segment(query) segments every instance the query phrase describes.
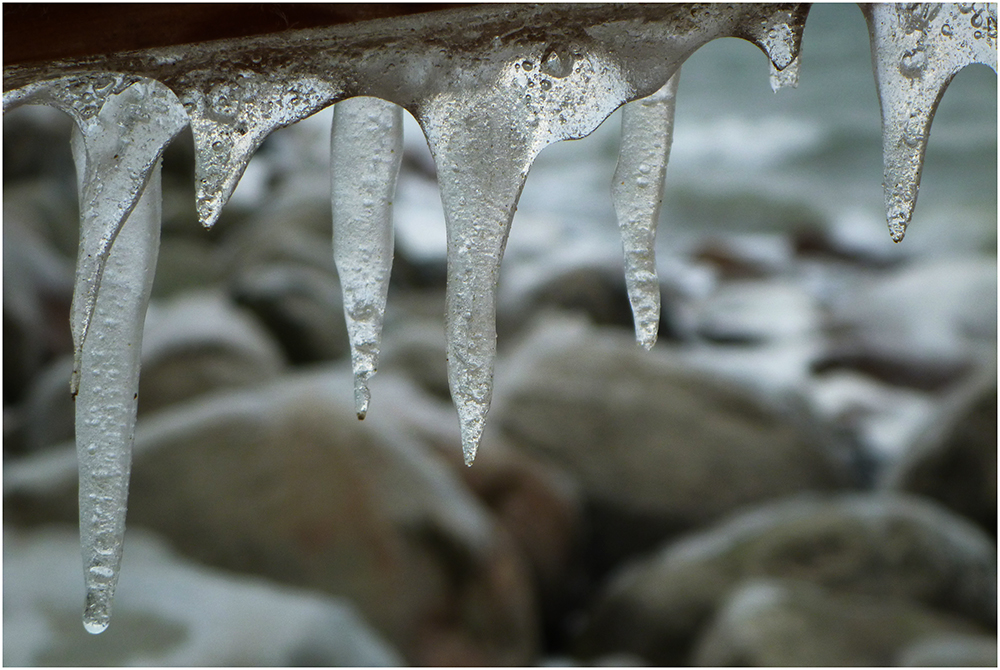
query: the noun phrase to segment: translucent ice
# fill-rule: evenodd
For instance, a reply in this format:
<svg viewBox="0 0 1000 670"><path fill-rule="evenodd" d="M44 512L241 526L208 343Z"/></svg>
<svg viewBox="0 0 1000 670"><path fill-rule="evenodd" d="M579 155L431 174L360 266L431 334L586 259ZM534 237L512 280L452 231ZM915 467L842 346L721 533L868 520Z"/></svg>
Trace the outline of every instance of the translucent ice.
<svg viewBox="0 0 1000 670"><path fill-rule="evenodd" d="M311 76L287 75L279 71L266 75L250 69L238 69L231 63L226 63L232 74L221 81L214 77L206 85L187 85L179 95L190 117L196 152L195 169L196 203L199 219L206 228L212 227L232 194L255 151L271 132L313 114L333 102L340 89L330 83Z"/></svg>
<svg viewBox="0 0 1000 670"><path fill-rule="evenodd" d="M331 141L331 180L334 257L343 292L345 317L351 344L352 362L355 379L355 401L358 418L364 419L370 399L368 380L376 371L393 254L392 202L402 154L402 108L392 103L369 97L355 97L335 105Z"/></svg>
<svg viewBox="0 0 1000 670"><path fill-rule="evenodd" d="M654 242L663 194L665 176L672 140L676 93L680 75L679 69L660 90L648 97L625 105L622 114L622 135L618 163L612 185L613 200L623 243L626 283L634 317L637 342L649 350L656 342L660 313L660 289L656 269Z"/></svg>
<svg viewBox="0 0 1000 670"><path fill-rule="evenodd" d="M86 589L86 601L83 619L87 632L101 633L109 624L112 600L121 563L132 446L136 416L142 332L159 246L161 199L158 161L149 172L148 181L110 248L89 331L82 344L79 389L76 399L76 434L79 469L79 517ZM75 129L73 147L82 204L89 184L97 178L95 171L105 165L99 149L89 144L80 131ZM143 147L128 143L129 135L118 135L123 154ZM86 233L81 234L81 245L86 247Z"/></svg>
<svg viewBox="0 0 1000 670"><path fill-rule="evenodd" d="M873 66L882 115L884 167L884 191L887 220L892 240L901 242L912 216L918 193L924 157L933 116L946 88L956 73L968 65L978 62L997 69L997 21L995 4L875 4L862 6L870 32Z"/></svg>
<svg viewBox="0 0 1000 670"><path fill-rule="evenodd" d="M5 97L5 108L23 104L45 104L59 108L74 118L79 133L77 150L85 155L87 170L79 172L80 236L71 324L75 348L75 365L71 386L74 393L78 391L82 348L87 335L110 250L126 218L136 205L147 179L166 146L188 123L188 118L173 92L159 82L120 75L96 76L44 82L21 89L16 96Z"/></svg>

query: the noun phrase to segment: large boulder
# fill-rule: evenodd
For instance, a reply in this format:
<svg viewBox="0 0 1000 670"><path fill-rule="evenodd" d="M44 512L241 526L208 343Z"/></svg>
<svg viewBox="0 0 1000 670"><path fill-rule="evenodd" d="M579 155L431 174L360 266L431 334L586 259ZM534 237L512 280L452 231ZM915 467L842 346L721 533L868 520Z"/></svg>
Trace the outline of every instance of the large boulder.
<svg viewBox="0 0 1000 670"><path fill-rule="evenodd" d="M254 313L280 344L287 359L294 364L305 364L336 359L348 353L349 343L340 288L336 275L321 269L289 263L275 262L248 268L230 283L229 291L234 301Z"/></svg>
<svg viewBox="0 0 1000 670"><path fill-rule="evenodd" d="M700 525L742 506L806 490L828 490L851 485L854 474L850 464L802 412L789 410L733 383L687 366L682 356L669 350L642 352L629 334L594 329L577 322L551 321L526 338L498 371L492 421L506 439L517 447L564 470L577 480L595 512L595 522L611 533L600 542L612 563L631 550L646 549L670 533ZM628 547L630 534L635 540L640 546Z"/></svg>
<svg viewBox="0 0 1000 670"><path fill-rule="evenodd" d="M27 532L4 529L3 656L4 665L109 666L136 665L163 666L274 666L305 665L336 666L399 666L403 658L373 631L348 601L197 565L174 555L151 533L130 529L125 561L114 606L115 615L107 632L95 637L85 632L81 623L82 597L78 532L71 527L52 526Z"/></svg>
<svg viewBox="0 0 1000 670"><path fill-rule="evenodd" d="M972 384L963 389L941 409L939 417L887 472L883 483L888 488L927 496L974 521L995 537L997 530L997 385L994 368L988 378Z"/></svg>
<svg viewBox="0 0 1000 670"><path fill-rule="evenodd" d="M995 355L997 336L997 262L995 256L949 257L912 264L877 275L860 277L839 292L830 303L831 326L837 335L827 364L860 368L892 383L931 388L953 381L968 366Z"/></svg>
<svg viewBox="0 0 1000 670"><path fill-rule="evenodd" d="M968 622L909 601L860 594L832 592L814 584L773 579L750 580L734 590L698 641L693 659L695 666L716 666L792 667L801 666L879 666L892 665L900 651L916 640L937 636L982 633L981 629Z"/></svg>
<svg viewBox="0 0 1000 670"><path fill-rule="evenodd" d="M902 650L897 657L895 665L906 667L997 667L998 643L996 636L987 634L972 635L962 634L937 634L915 641Z"/></svg>
<svg viewBox="0 0 1000 670"><path fill-rule="evenodd" d="M594 606L579 645L581 652L593 656L613 651L631 651L659 665L686 662L696 632L707 623L739 582L752 577L778 577L811 582L836 591L916 602L993 627L996 623L996 548L992 541L973 525L930 501L903 495L879 494L843 494L833 497L802 496L764 506L666 546L656 554L625 567L612 579Z"/></svg>
<svg viewBox="0 0 1000 670"><path fill-rule="evenodd" d="M252 315L234 305L218 292L200 292L182 295L168 301L152 303L147 313L144 331L139 396L139 413L145 413L216 390L259 385L275 378L285 367L282 353L268 333Z"/></svg>
<svg viewBox="0 0 1000 670"><path fill-rule="evenodd" d="M156 529L185 554L209 564L353 599L365 615L413 664L526 664L533 658L537 642L535 605L530 572L513 541L463 485L443 458L419 441L397 417L388 398L377 395L367 419L359 423L353 408L353 376L344 369L322 369L309 374L292 375L260 388L202 397L142 418L137 429L129 503L129 524ZM77 491L72 453L68 450L5 471L6 511L19 518L75 518Z"/></svg>

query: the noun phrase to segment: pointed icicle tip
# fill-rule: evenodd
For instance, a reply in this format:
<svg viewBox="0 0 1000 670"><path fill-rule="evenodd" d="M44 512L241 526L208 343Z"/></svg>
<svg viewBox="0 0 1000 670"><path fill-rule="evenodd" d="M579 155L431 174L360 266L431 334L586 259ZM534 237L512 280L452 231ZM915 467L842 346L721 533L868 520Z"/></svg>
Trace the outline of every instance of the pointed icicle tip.
<svg viewBox="0 0 1000 670"><path fill-rule="evenodd" d="M370 393L366 379L360 376L355 376L355 403L357 418L363 421L366 417L370 401Z"/></svg>

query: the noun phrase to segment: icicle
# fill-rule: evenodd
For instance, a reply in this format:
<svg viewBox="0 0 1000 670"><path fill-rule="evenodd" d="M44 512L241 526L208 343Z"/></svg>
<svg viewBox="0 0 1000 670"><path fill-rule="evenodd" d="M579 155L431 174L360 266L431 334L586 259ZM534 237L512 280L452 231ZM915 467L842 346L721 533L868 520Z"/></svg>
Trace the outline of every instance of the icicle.
<svg viewBox="0 0 1000 670"><path fill-rule="evenodd" d="M335 104L331 142L331 180L334 257L344 297L344 310L351 346L355 385L355 401L358 418L365 419L370 398L368 380L376 371L393 255L392 203L402 154L402 107L377 98L357 97Z"/></svg>
<svg viewBox="0 0 1000 670"><path fill-rule="evenodd" d="M660 316L660 291L656 268L654 244L672 138L676 95L680 74L679 69L660 90L648 97L625 105L622 114L622 136L618 163L612 185L614 205L623 242L626 282L634 316L637 342L648 350L655 344Z"/></svg>
<svg viewBox="0 0 1000 670"><path fill-rule="evenodd" d="M770 83L772 91L776 92L781 89L787 87L796 88L799 80L800 60L800 56L796 56L792 62L782 70L779 70L772 61L770 64Z"/></svg>
<svg viewBox="0 0 1000 670"><path fill-rule="evenodd" d="M76 436L79 467L79 507L81 542L87 596L83 618L84 629L95 635L107 629L121 562L132 448L136 415L142 333L159 246L161 203L159 163L157 159L138 200L110 248L88 335L82 345L80 384L76 400ZM122 156L144 148L142 142L135 142L124 126L129 124L121 115L135 113L129 105L117 109L106 105L101 115L109 115L106 135L86 138L75 128L73 146L81 204L91 205L89 186L106 175L104 153L117 150ZM81 247L86 247L87 229L81 232Z"/></svg>
<svg viewBox="0 0 1000 670"><path fill-rule="evenodd" d="M222 208L233 193L253 154L268 135L275 130L307 117L332 103L341 92L333 83L314 77L285 75L280 72L272 72L265 76L257 72L244 71L222 83L217 83L206 92L198 88L187 89L181 98L190 117L195 146L195 170L196 204L199 219L204 227L211 228L218 219Z"/></svg>
<svg viewBox="0 0 1000 670"><path fill-rule="evenodd" d="M188 123L188 118L173 92L160 82L119 75L97 75L51 80L27 87L4 99L5 110L20 104L47 104L72 115L82 136L80 151L86 153L88 170L80 187L81 244L78 256L71 322L75 351L75 364L70 388L74 394L78 392L82 347L87 335L110 249L125 220L138 200L151 171L167 145Z"/></svg>
<svg viewBox="0 0 1000 670"><path fill-rule="evenodd" d="M967 65L981 63L997 69L997 36L996 5L950 4L876 4L863 7L870 32L873 64L882 115L885 207L890 234L895 242L901 241L912 216L918 193L924 157L932 119L945 89L955 74Z"/></svg>

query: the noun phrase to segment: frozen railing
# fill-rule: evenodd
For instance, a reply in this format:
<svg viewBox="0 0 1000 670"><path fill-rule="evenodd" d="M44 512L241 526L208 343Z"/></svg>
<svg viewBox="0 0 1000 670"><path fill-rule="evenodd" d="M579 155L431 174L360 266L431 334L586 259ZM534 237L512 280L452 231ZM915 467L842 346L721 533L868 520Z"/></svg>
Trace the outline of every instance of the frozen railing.
<svg viewBox="0 0 1000 670"><path fill-rule="evenodd" d="M551 142L584 137L624 104L621 152L611 191L623 238L628 289L639 343L649 349L655 343L660 301L652 249L671 138L680 65L698 48L718 37L740 37L757 45L771 61L771 87L795 86L807 5L740 4L736 5L486 5L274 34L4 67L4 111L23 104L46 104L65 111L75 122L72 150L77 168L81 226L72 318L76 362L71 383L76 399L76 434L80 473L80 518L87 590L84 625L93 634L107 628L120 564L136 407L142 328L156 261L160 223L159 160L167 144L189 125L195 138L197 210L203 225L212 227L255 151L270 133L336 103L331 149L334 256L343 287L359 419L368 409L367 380L375 373L393 249L391 201L401 157L401 107L418 119L434 157L447 225L448 269L446 321L450 388L459 416L466 463L473 461L491 399L496 340L495 311L498 271L518 199L534 157ZM996 6L971 4L862 5L870 32L873 67L882 112L885 206L891 237L900 242L913 213L930 125L945 88L957 72L973 62L996 68Z"/></svg>

